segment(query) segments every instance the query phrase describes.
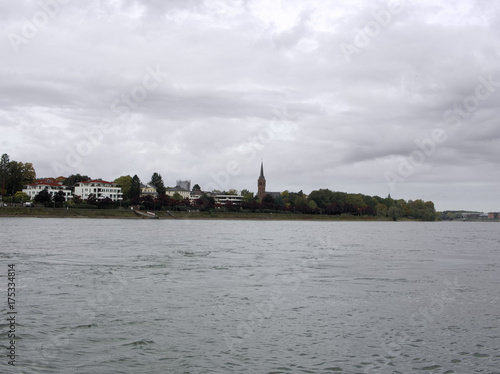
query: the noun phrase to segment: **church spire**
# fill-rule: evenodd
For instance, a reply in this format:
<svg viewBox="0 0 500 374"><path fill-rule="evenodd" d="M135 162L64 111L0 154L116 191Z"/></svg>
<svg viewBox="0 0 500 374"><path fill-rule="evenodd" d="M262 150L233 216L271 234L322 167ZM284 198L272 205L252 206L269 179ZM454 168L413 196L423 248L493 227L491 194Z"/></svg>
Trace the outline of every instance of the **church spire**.
<svg viewBox="0 0 500 374"><path fill-rule="evenodd" d="M258 179L258 190L257 195L260 201L262 201L263 198L266 193L265 191L266 189L266 182L263 171L263 161L261 161L261 169L260 176Z"/></svg>

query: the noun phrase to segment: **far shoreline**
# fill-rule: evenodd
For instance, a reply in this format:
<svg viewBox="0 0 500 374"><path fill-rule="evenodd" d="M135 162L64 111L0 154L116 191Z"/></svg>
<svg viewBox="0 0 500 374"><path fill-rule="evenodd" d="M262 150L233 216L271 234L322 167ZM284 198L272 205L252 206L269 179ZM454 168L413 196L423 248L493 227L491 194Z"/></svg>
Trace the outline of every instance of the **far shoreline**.
<svg viewBox="0 0 500 374"><path fill-rule="evenodd" d="M159 220L239 220L286 221L349 221L390 222L391 220L370 216L340 215L315 215L286 213L228 212L207 211L203 212L199 211L163 211L154 211ZM60 208L44 208L38 207L34 208L22 207L2 207L0 210L0 218L81 218L104 219L135 219L139 220L147 218L137 216L131 209L82 209L74 208L70 209ZM412 220L404 219L403 221L414 221Z"/></svg>

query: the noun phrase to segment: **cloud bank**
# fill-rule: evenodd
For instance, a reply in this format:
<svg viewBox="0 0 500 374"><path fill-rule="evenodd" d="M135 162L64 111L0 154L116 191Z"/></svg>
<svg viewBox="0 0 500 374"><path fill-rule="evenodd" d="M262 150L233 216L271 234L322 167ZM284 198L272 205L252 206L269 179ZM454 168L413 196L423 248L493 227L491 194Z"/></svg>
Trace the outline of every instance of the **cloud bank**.
<svg viewBox="0 0 500 374"><path fill-rule="evenodd" d="M168 186L178 179L191 179L194 185L255 190L262 159L269 190L309 191L320 188L408 199L434 200L437 209L500 210L499 188L500 134L500 12L496 2L476 1L316 1L143 1L81 2L66 0L0 2L0 67L0 153L7 153L16 161L33 162L39 177L79 173L110 180L130 173L147 182L154 171L160 173Z"/></svg>

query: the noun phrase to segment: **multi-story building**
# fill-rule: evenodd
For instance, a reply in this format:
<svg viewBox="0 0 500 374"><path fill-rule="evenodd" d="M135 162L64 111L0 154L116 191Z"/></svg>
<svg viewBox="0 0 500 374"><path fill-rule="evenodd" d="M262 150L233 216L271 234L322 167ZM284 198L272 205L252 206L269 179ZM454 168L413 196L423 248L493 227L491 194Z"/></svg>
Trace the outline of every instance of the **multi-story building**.
<svg viewBox="0 0 500 374"><path fill-rule="evenodd" d="M22 191L24 193L28 195L31 200L33 200L37 194L46 189L52 197L60 191L64 193L66 200L72 199L73 195L72 196L72 191L61 183L51 178L49 179L39 179L35 181L35 183L27 185Z"/></svg>
<svg viewBox="0 0 500 374"><path fill-rule="evenodd" d="M141 196L146 196L151 195L149 196L155 197L158 195L157 191L155 187L148 184L144 185L145 184L141 184Z"/></svg>
<svg viewBox="0 0 500 374"><path fill-rule="evenodd" d="M75 185L74 195L78 195L82 199L87 199L92 194L98 199L102 199L109 198L113 201L119 201L123 199L123 194L120 187L118 187L116 183L104 181L100 179L87 181L80 182Z"/></svg>
<svg viewBox="0 0 500 374"><path fill-rule="evenodd" d="M181 196L182 196L183 199L190 198L190 191L179 186L175 186L177 187L170 188L172 187L166 188L166 195L172 197L177 193Z"/></svg>
<svg viewBox="0 0 500 374"><path fill-rule="evenodd" d="M218 194L213 196L214 199L216 203L223 204L230 202L234 204L238 204L242 202L243 202L243 196L237 195L228 195Z"/></svg>
<svg viewBox="0 0 500 374"><path fill-rule="evenodd" d="M189 180L184 180L186 181L181 180L177 180L176 182L176 186L180 187L188 191L191 191L191 181Z"/></svg>

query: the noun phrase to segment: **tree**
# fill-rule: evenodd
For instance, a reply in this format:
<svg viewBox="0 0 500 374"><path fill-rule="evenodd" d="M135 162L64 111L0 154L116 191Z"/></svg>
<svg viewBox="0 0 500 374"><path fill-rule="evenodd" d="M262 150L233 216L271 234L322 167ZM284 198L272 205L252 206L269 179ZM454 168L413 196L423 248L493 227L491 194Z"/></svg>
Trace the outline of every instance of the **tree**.
<svg viewBox="0 0 500 374"><path fill-rule="evenodd" d="M36 174L33 165L30 163L26 163L11 161L8 165L7 171L6 182L6 191L11 193L12 197L17 191L21 191L24 185L33 183L36 178Z"/></svg>
<svg viewBox="0 0 500 374"><path fill-rule="evenodd" d="M141 204L148 210L153 210L155 207L155 201L153 197L154 196L148 195L141 197Z"/></svg>
<svg viewBox="0 0 500 374"><path fill-rule="evenodd" d="M288 190L284 190L280 195L283 202L286 207L290 207L292 205L290 199L290 194Z"/></svg>
<svg viewBox="0 0 500 374"><path fill-rule="evenodd" d="M107 197L103 199L99 199L97 202L98 208L107 208L113 204L113 202L111 198Z"/></svg>
<svg viewBox="0 0 500 374"><path fill-rule="evenodd" d="M274 201L273 197L269 194L265 194L262 199L262 201L261 203L264 207L269 209L274 207Z"/></svg>
<svg viewBox="0 0 500 374"><path fill-rule="evenodd" d="M309 209L309 203L307 199L303 195L298 195L294 200L294 205L297 209L298 211L303 212L303 213L308 211Z"/></svg>
<svg viewBox="0 0 500 374"><path fill-rule="evenodd" d="M181 195L177 192L176 191L172 197L172 199L173 199L177 201L182 201L183 199L182 195Z"/></svg>
<svg viewBox="0 0 500 374"><path fill-rule="evenodd" d="M241 196L243 197L243 201L246 202L254 202L255 198L254 197L254 193L249 191L250 190L244 189L241 192Z"/></svg>
<svg viewBox="0 0 500 374"><path fill-rule="evenodd" d="M164 195L166 191L166 189L162 178L161 175L155 172L154 172L149 183L156 188L157 193L160 195Z"/></svg>
<svg viewBox="0 0 500 374"><path fill-rule="evenodd" d="M75 175L71 175L63 181L63 185L67 186L68 187L73 191L74 191L74 186L78 183L87 181L92 179L89 176L77 174Z"/></svg>
<svg viewBox="0 0 500 374"><path fill-rule="evenodd" d="M395 221L402 217L402 213L400 208L398 206L394 205L390 207L387 212L388 217Z"/></svg>
<svg viewBox="0 0 500 374"><path fill-rule="evenodd" d="M125 175L127 176L122 176L114 180L114 184L115 183L120 187L123 194L123 198L126 200L130 200L130 190L132 183L132 177L129 175Z"/></svg>
<svg viewBox="0 0 500 374"><path fill-rule="evenodd" d="M1 188L0 195L4 195L5 193L6 183L8 176L8 170L10 162L8 154L4 154L1 156L0 163L0 178Z"/></svg>
<svg viewBox="0 0 500 374"><path fill-rule="evenodd" d="M134 175L132 179L129 192L129 196L131 200L135 200L140 198L141 192L141 182L138 176Z"/></svg>
<svg viewBox="0 0 500 374"><path fill-rule="evenodd" d="M23 163L22 166L23 186L25 184L30 184L35 182L36 178L36 172L32 163Z"/></svg>
<svg viewBox="0 0 500 374"><path fill-rule="evenodd" d="M63 204L66 200L65 194L64 192L60 190L54 195L53 200L58 206L62 206L62 202Z"/></svg>
<svg viewBox="0 0 500 374"><path fill-rule="evenodd" d="M318 208L317 205L314 200L310 200L308 204L309 208L314 211Z"/></svg>
<svg viewBox="0 0 500 374"><path fill-rule="evenodd" d="M201 191L201 187L197 184L195 184L192 189L193 192L197 191Z"/></svg>
<svg viewBox="0 0 500 374"><path fill-rule="evenodd" d="M80 198L82 197L78 195L73 195L72 202L75 204L80 204L84 201Z"/></svg>
<svg viewBox="0 0 500 374"><path fill-rule="evenodd" d="M200 198L195 201L195 207L201 211L207 211L213 209L215 206L215 202L214 198L203 193Z"/></svg>
<svg viewBox="0 0 500 374"><path fill-rule="evenodd" d="M35 196L34 201L38 203L49 203L52 201L52 197L49 193L47 189L41 191Z"/></svg>
<svg viewBox="0 0 500 374"><path fill-rule="evenodd" d="M30 200L30 198L26 193L19 191L15 194L13 201L16 203L22 203L26 202Z"/></svg>
<svg viewBox="0 0 500 374"><path fill-rule="evenodd" d="M36 178L36 173L32 164L13 161L10 161L8 154L2 154L0 161L0 194L10 193L13 197L17 191L21 191L24 185L33 183Z"/></svg>
<svg viewBox="0 0 500 374"><path fill-rule="evenodd" d="M375 210L376 208L376 213L378 217L387 217L387 213L388 209L386 205L381 203L379 203L378 205L377 203Z"/></svg>
<svg viewBox="0 0 500 374"><path fill-rule="evenodd" d="M86 201L87 204L93 205L97 206L98 205L98 201L96 196L94 195L96 194L89 194L89 195Z"/></svg>
<svg viewBox="0 0 500 374"><path fill-rule="evenodd" d="M23 182L23 177L22 172L23 164L15 161L11 161L8 167L7 188L7 192L13 196L17 191L22 190Z"/></svg>

